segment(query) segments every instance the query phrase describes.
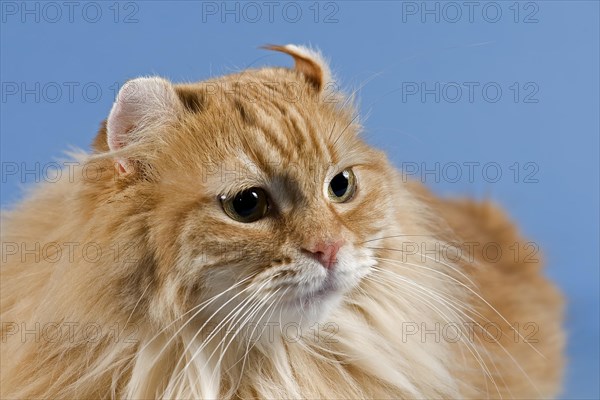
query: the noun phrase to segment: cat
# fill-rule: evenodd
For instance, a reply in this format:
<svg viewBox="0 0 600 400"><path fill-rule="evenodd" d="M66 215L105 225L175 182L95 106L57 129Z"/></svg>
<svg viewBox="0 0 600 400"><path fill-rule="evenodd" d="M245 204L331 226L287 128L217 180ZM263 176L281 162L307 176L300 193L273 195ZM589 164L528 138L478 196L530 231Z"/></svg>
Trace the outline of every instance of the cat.
<svg viewBox="0 0 600 400"><path fill-rule="evenodd" d="M562 327L563 299L558 290L542 274L540 261L517 258L507 248L527 243L501 209L492 202L437 198L419 182L407 180L381 152L364 143L353 94L341 93L324 57L317 50L295 45L266 47L293 56L295 66L252 69L197 83L175 85L160 77L140 77L123 85L110 112L94 140L92 153L76 152L71 172L57 181L36 186L24 201L2 214L1 319L1 398L129 398L133 399L250 398L547 398L560 394L565 336ZM473 249L490 242L504 250L492 259Z"/></svg>

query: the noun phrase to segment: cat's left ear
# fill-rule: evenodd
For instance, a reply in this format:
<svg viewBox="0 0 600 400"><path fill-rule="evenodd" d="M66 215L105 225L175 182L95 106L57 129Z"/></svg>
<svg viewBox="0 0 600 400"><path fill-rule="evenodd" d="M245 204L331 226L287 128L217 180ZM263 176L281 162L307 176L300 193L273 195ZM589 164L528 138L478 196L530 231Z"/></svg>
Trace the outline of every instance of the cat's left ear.
<svg viewBox="0 0 600 400"><path fill-rule="evenodd" d="M143 77L128 81L120 90L107 120L106 127L107 135L106 139L108 147L111 151L117 151L123 149L132 144L139 143L147 143L157 139L164 133L165 127L175 122L183 110L183 106L172 84L163 78L155 77ZM144 162L144 159L135 159L117 158L120 173L128 174L134 172L136 162Z"/></svg>
<svg viewBox="0 0 600 400"><path fill-rule="evenodd" d="M290 44L286 45L267 45L262 48L282 52L293 57L295 62L294 70L300 72L306 79L317 91L321 92L330 87L333 83L331 72L327 63L318 51L302 46Z"/></svg>

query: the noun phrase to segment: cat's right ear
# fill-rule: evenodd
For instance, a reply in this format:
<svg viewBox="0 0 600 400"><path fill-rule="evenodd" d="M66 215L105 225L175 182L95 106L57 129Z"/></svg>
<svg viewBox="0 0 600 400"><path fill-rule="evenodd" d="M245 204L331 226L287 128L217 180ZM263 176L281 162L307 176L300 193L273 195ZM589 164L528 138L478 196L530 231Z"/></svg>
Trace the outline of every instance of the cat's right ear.
<svg viewBox="0 0 600 400"><path fill-rule="evenodd" d="M166 126L175 122L183 110L183 106L172 84L163 78L155 77L144 77L131 80L124 84L117 96L106 123L106 143L110 151L117 151L125 149L130 145L146 140L151 140L152 133L160 133ZM115 161L120 174L129 174L135 171L137 161L126 157L117 157Z"/></svg>

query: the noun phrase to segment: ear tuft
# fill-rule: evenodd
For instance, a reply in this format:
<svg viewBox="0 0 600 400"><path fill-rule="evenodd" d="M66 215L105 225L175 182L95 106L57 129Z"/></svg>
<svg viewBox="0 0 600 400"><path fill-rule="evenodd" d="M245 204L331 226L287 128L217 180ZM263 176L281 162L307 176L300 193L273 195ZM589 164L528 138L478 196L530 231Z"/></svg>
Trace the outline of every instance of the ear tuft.
<svg viewBox="0 0 600 400"><path fill-rule="evenodd" d="M323 91L332 79L330 70L322 55L318 51L302 46L289 44L287 45L269 45L263 46L263 48L284 53L293 57L295 62L294 69L304 75L308 81L319 91Z"/></svg>
<svg viewBox="0 0 600 400"><path fill-rule="evenodd" d="M181 103L172 84L166 80L158 77L144 77L131 80L123 85L112 108L107 121L107 143L110 150L115 151L119 150L136 140L138 131L147 128L160 128L176 119L182 107ZM118 159L120 172L129 173L133 171L133 165L130 160Z"/></svg>

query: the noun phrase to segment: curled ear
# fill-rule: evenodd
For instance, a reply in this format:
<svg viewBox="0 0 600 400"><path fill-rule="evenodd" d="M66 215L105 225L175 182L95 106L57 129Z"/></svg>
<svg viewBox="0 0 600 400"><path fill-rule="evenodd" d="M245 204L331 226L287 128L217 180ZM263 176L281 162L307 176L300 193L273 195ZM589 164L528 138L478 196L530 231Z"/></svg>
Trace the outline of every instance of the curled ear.
<svg viewBox="0 0 600 400"><path fill-rule="evenodd" d="M172 84L163 78L155 77L143 77L131 80L124 84L120 90L114 103L106 123L106 141L110 151L118 151L130 144L143 140L143 136L151 130L157 130L175 121L182 110L182 104ZM135 164L133 160L117 158L120 173L128 174L134 171Z"/></svg>
<svg viewBox="0 0 600 400"><path fill-rule="evenodd" d="M323 57L318 51L310 49L306 47L290 44L286 45L269 45L263 46L263 48L284 53L293 57L295 62L294 69L303 75L310 84L320 92L327 88L332 81L331 73L328 65L325 61Z"/></svg>

